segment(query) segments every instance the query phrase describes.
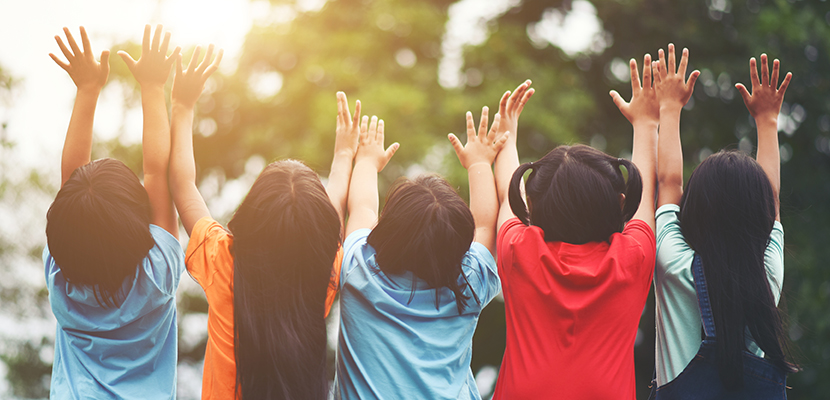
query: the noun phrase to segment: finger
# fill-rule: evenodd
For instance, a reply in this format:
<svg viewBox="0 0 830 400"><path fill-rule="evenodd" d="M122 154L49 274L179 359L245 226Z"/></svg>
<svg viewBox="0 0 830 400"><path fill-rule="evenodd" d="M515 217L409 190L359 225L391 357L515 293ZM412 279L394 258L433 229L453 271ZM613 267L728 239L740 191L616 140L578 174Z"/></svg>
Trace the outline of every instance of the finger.
<svg viewBox="0 0 830 400"><path fill-rule="evenodd" d="M658 54L659 61L658 61L660 65L660 72L661 78L667 76L667 72L668 70L666 66L666 58L665 53L663 49L659 49Z"/></svg>
<svg viewBox="0 0 830 400"><path fill-rule="evenodd" d="M686 85L687 90L693 90L695 84L700 74L701 73L697 70L696 70L691 73L687 82Z"/></svg>
<svg viewBox="0 0 830 400"><path fill-rule="evenodd" d="M117 53L122 59L128 67L131 71L137 62L126 52L124 51L118 51Z"/></svg>
<svg viewBox="0 0 830 400"><path fill-rule="evenodd" d="M652 61L653 78L654 84L660 83L662 82L663 72L661 69L661 65L659 61Z"/></svg>
<svg viewBox="0 0 830 400"><path fill-rule="evenodd" d="M159 45L161 37L162 29L162 25L157 23L156 27L152 42L151 49L149 49L153 52L155 52L159 51Z"/></svg>
<svg viewBox="0 0 830 400"><path fill-rule="evenodd" d="M792 73L788 72L778 90L778 94L783 97L787 89L792 77Z"/></svg>
<svg viewBox="0 0 830 400"><path fill-rule="evenodd" d="M753 56L750 60L750 69L751 85L754 92L754 89L760 85L757 68L757 65L756 60Z"/></svg>
<svg viewBox="0 0 830 400"><path fill-rule="evenodd" d="M637 65L636 60L632 58L629 63L631 77L630 75L631 86L632 88L632 93L636 93L637 91L641 89L641 83L639 78L639 74Z"/></svg>
<svg viewBox="0 0 830 400"><path fill-rule="evenodd" d="M68 28L64 27L64 31L67 38L67 41L72 51L75 56L81 56L82 54L78 46L70 32Z"/></svg>
<svg viewBox="0 0 830 400"><path fill-rule="evenodd" d="M368 133L368 127L369 117L367 116L363 116L361 120L360 129L362 135Z"/></svg>
<svg viewBox="0 0 830 400"><path fill-rule="evenodd" d="M56 63L63 69L68 72L69 70L69 64L65 63L58 58L57 56L52 53L49 53L49 55L53 60Z"/></svg>
<svg viewBox="0 0 830 400"><path fill-rule="evenodd" d="M478 136L482 137L486 136L487 128L489 121L489 109L486 105L482 109L481 117L479 125Z"/></svg>
<svg viewBox="0 0 830 400"><path fill-rule="evenodd" d="M387 162L391 159L399 148L400 147L399 143L396 142L389 146L385 152L385 154Z"/></svg>
<svg viewBox="0 0 830 400"><path fill-rule="evenodd" d="M766 54L762 54L761 57L761 82L763 86L768 86L770 85L769 80L769 72L768 59Z"/></svg>
<svg viewBox="0 0 830 400"><path fill-rule="evenodd" d="M507 112L511 114L515 111L518 102L521 98L527 89L528 85L527 81L517 87L516 89L510 97L508 101L507 108Z"/></svg>
<svg viewBox="0 0 830 400"><path fill-rule="evenodd" d="M687 70L689 54L689 50L685 47L682 51L682 54L680 62L678 69L678 75L685 77L685 75Z"/></svg>
<svg viewBox="0 0 830 400"><path fill-rule="evenodd" d="M496 113L493 119L493 122L489 131L486 136L486 139L487 143L492 143L499 129L501 121L501 115L498 113Z"/></svg>
<svg viewBox="0 0 830 400"><path fill-rule="evenodd" d="M103 50L101 54L100 61L100 65L103 71L105 71L108 75L110 67L109 64L110 51L108 50Z"/></svg>
<svg viewBox="0 0 830 400"><path fill-rule="evenodd" d="M677 70L676 69L676 62L675 47L671 42L668 46L668 61L667 70L669 75L675 75Z"/></svg>
<svg viewBox="0 0 830 400"><path fill-rule="evenodd" d="M353 126L357 126L360 119L361 108L361 104L360 99L356 101L355 111L352 122Z"/></svg>
<svg viewBox="0 0 830 400"><path fill-rule="evenodd" d="M464 148L459 139L452 133L450 133L449 135L448 133L448 138L458 158L460 159L462 155Z"/></svg>
<svg viewBox="0 0 830 400"><path fill-rule="evenodd" d="M194 72L198 62L199 56L201 51L201 47L197 46L194 51L192 55L189 63L187 68L187 72L190 73Z"/></svg>
<svg viewBox="0 0 830 400"><path fill-rule="evenodd" d="M90 59L94 59L94 55L92 54L91 47L88 37L84 27L82 26L81 25L80 30L84 54L86 56Z"/></svg>
<svg viewBox="0 0 830 400"><path fill-rule="evenodd" d="M68 49L65 45L60 37L56 35L55 38L56 41L65 57L67 58L67 61L71 63L74 59L74 56Z"/></svg>
<svg viewBox="0 0 830 400"><path fill-rule="evenodd" d="M617 91L613 90L609 92L609 93L615 105L621 110L626 107L629 105L628 104Z"/></svg>
<svg viewBox="0 0 830 400"><path fill-rule="evenodd" d="M177 77L182 75L183 73L182 59L182 55L178 54L176 58L176 75Z"/></svg>
<svg viewBox="0 0 830 400"><path fill-rule="evenodd" d="M151 25L147 24L145 26L143 38L142 43L142 55L150 52L150 41Z"/></svg>
<svg viewBox="0 0 830 400"><path fill-rule="evenodd" d="M214 45L210 44L208 48L208 50L204 58L199 65L199 66L196 70L196 72L200 74L204 72L209 64L210 64L214 49Z"/></svg>
<svg viewBox="0 0 830 400"><path fill-rule="evenodd" d="M166 56L167 54L169 44L171 37L171 32L166 32L159 51L162 56Z"/></svg>
<svg viewBox="0 0 830 400"><path fill-rule="evenodd" d="M526 105L528 101L535 92L535 88L531 88L525 92L520 101L516 111L516 115L520 115L522 111L524 106Z"/></svg>
<svg viewBox="0 0 830 400"><path fill-rule="evenodd" d="M645 54L644 59L644 64L642 88L652 88L652 77L651 58L650 54Z"/></svg>
<svg viewBox="0 0 830 400"><path fill-rule="evenodd" d="M173 51L170 56L166 58L166 60L164 64L168 71L172 64L178 57L181 51L181 47L177 46Z"/></svg>
<svg viewBox="0 0 830 400"><path fill-rule="evenodd" d="M770 85L774 88L776 88L778 84L779 74L780 63L778 59L774 59L773 64L772 75L770 81Z"/></svg>
<svg viewBox="0 0 830 400"><path fill-rule="evenodd" d="M378 129L377 131L378 120L377 116L372 115L369 125L368 131L370 136L371 137L376 141L380 141L382 144L382 138L378 138Z"/></svg>
<svg viewBox="0 0 830 400"><path fill-rule="evenodd" d="M467 142L469 143L475 136L475 126L473 117L471 112L469 110L466 114L467 132Z"/></svg>
<svg viewBox="0 0 830 400"><path fill-rule="evenodd" d="M345 124L343 123L349 119L345 115L349 113L346 111L347 105L344 105L345 101L345 94L341 91L336 92L337 112L337 125L339 126Z"/></svg>
<svg viewBox="0 0 830 400"><path fill-rule="evenodd" d="M384 122L381 118L378 122L377 132L377 136L378 140L381 144L384 142L384 130L385 126Z"/></svg>
<svg viewBox="0 0 830 400"><path fill-rule="evenodd" d="M510 131L506 132L502 135L494 142L494 146L497 151L499 151L503 148L507 141L510 135Z"/></svg>
<svg viewBox="0 0 830 400"><path fill-rule="evenodd" d="M506 113L506 109L509 97L510 97L511 91L507 90L503 95L500 101L499 106L499 113L502 114Z"/></svg>
<svg viewBox="0 0 830 400"><path fill-rule="evenodd" d="M742 84L738 82L735 86L738 90L744 102L747 106L749 105L751 100L751 96L749 92L746 87Z"/></svg>
<svg viewBox="0 0 830 400"><path fill-rule="evenodd" d="M223 53L224 53L223 49L219 49L217 55L214 60L207 69L204 73L205 77L207 77L211 75L217 70L220 63L223 57Z"/></svg>

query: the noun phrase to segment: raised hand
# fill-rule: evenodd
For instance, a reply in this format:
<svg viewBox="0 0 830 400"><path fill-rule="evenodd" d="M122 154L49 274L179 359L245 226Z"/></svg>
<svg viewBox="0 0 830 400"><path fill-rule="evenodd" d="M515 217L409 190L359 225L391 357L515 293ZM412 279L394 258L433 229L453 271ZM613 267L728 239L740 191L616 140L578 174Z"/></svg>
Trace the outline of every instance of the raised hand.
<svg viewBox="0 0 830 400"><path fill-rule="evenodd" d="M777 120L782 104L785 93L792 77L792 73L787 73L779 88L778 86L779 70L779 59L773 60L773 66L771 77L769 72L767 54L761 54L761 79L759 79L756 60L753 56L750 60L751 94L743 84L739 83L735 85L739 91L749 112L756 120L769 119L773 119Z"/></svg>
<svg viewBox="0 0 830 400"><path fill-rule="evenodd" d="M693 93L694 85L700 73L698 70L693 71L687 81L685 75L687 71L689 53L688 49L683 49L679 66L676 67L675 48L673 44L668 44L668 61L662 48L658 51L660 61L651 63L654 70L654 81L658 100L661 108L665 107L682 108L688 101Z"/></svg>
<svg viewBox="0 0 830 400"><path fill-rule="evenodd" d="M358 99L355 106L355 113L351 115L346 94L343 92L337 92L337 101L338 111L336 128L335 149L335 155L342 154L348 156L351 161L353 159L357 151L360 132L360 121L361 103Z"/></svg>
<svg viewBox="0 0 830 400"><path fill-rule="evenodd" d="M535 89L530 88L531 80L526 80L515 89L512 93L509 91L505 92L500 101L498 115L502 116L500 125L501 133L506 132L512 132L515 139L518 128L518 121L524 107L530 98L535 93Z"/></svg>
<svg viewBox="0 0 830 400"><path fill-rule="evenodd" d="M641 83L636 60L632 58L630 64L632 95L630 102L626 102L618 92L613 90L609 93L615 104L630 123L635 125L641 122L659 123L659 113L660 107L657 97L657 93L652 83L652 63L650 54L645 54L643 63L642 84Z"/></svg>
<svg viewBox="0 0 830 400"><path fill-rule="evenodd" d="M176 72L172 89L172 103L192 108L198 100L203 90L206 81L218 68L223 56L223 51L221 48L212 63L211 58L214 51L214 45L210 44L204 58L199 64L199 56L202 49L198 46L196 47L186 70L183 69L181 54L175 54L179 51L173 52L176 57ZM165 39L169 38L169 34Z"/></svg>
<svg viewBox="0 0 830 400"><path fill-rule="evenodd" d="M467 124L467 140L466 145L462 145L460 141L454 134L450 133L448 137L463 167L467 169L476 164L486 164L489 169L499 152L505 144L509 135L509 131L499 134L501 123L500 113L495 115L493 123L489 132L487 131L488 117L488 107L484 106L482 109L480 124L478 133L476 133L474 120L471 112L467 112L466 116Z"/></svg>
<svg viewBox="0 0 830 400"><path fill-rule="evenodd" d="M135 78L141 86L152 85L156 85L163 86L166 82L171 68L181 49L180 47L176 47L171 56L166 56L168 49L171 33L167 32L161 41L162 29L162 24L156 25L155 34L151 36L151 27L148 23L145 27L142 46L142 53L138 61L134 60L126 51L119 51L118 54L124 61Z"/></svg>
<svg viewBox="0 0 830 400"><path fill-rule="evenodd" d="M61 50L68 62L64 62L52 53L48 55L63 69L68 73L79 90L87 90L100 91L107 81L109 72L109 50L102 51L100 59L100 63L96 62L91 47L85 28L81 25L80 30L83 47L83 52L78 46L68 28L64 27L63 29L70 47L69 50L57 34L55 39Z"/></svg>
<svg viewBox="0 0 830 400"><path fill-rule="evenodd" d="M378 172L383 169L399 147L399 143L394 143L384 150L384 121L372 116L370 124L368 116L363 116L360 127L360 142L355 159L355 163L368 162L375 167Z"/></svg>

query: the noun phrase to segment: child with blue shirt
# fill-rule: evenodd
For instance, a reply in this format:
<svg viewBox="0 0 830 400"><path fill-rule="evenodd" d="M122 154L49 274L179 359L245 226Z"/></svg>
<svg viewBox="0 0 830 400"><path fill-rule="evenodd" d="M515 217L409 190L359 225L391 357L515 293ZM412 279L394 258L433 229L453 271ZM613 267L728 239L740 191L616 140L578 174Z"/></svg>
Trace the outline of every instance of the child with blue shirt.
<svg viewBox="0 0 830 400"><path fill-rule="evenodd" d="M445 180L435 175L400 180L389 192L384 210L378 219L377 176L398 148L397 143L384 150L384 123L375 117L363 119L348 201L349 216L340 283L341 328L338 346L335 398L347 399L481 399L470 366L472 354L472 337L482 308L498 294L500 285L494 258L497 199L491 164L508 136L497 137L499 116L494 117L493 129L487 132L487 108L483 110L479 135L475 130L472 115L467 113L467 143L464 147L453 134L449 138L470 178L470 208Z"/></svg>
<svg viewBox="0 0 830 400"><path fill-rule="evenodd" d="M64 28L69 49L57 35L56 39L68 63L51 54L54 61L70 75L77 87L77 95L63 151L61 188L48 212L46 232L48 244L43 255L51 308L58 322L50 399L174 399L176 394L177 327L175 295L184 266L183 251L176 237L177 221L167 182L167 170L170 151L170 134L163 89L179 48L167 57L170 33L161 40L162 26L158 25L153 38L148 24L145 28L141 59L134 61L127 53L119 52L141 87L144 117L143 150L144 183L122 162L107 158L90 162L93 117L98 96L109 75L109 51L102 52L100 62L96 62L85 30L80 28L83 50L77 44L68 29Z"/></svg>

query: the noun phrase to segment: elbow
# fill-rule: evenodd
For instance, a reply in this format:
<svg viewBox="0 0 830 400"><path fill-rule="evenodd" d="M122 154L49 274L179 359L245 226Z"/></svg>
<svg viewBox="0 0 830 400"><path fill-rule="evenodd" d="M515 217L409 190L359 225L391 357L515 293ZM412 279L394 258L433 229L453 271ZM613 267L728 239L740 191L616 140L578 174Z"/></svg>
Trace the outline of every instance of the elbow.
<svg viewBox="0 0 830 400"><path fill-rule="evenodd" d="M657 177L657 181L658 185L663 186L674 186L672 185L682 186L683 178L682 172L678 173L676 172L670 172L658 170Z"/></svg>

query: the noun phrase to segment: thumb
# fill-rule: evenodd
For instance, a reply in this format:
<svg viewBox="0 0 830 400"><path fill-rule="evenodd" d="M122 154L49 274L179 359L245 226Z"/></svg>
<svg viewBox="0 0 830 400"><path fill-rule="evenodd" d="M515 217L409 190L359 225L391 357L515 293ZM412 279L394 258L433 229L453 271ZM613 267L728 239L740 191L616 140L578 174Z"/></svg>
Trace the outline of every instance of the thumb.
<svg viewBox="0 0 830 400"><path fill-rule="evenodd" d="M387 162L389 161L396 152L400 146L397 142L390 145L385 152Z"/></svg>
<svg viewBox="0 0 830 400"><path fill-rule="evenodd" d="M611 90L609 93L615 105L621 110L627 106L628 104L621 96L616 90Z"/></svg>
<svg viewBox="0 0 830 400"><path fill-rule="evenodd" d="M104 71L108 74L110 70L109 60L110 52L109 50L103 50L101 54L100 61L100 65L103 71Z"/></svg>
<svg viewBox="0 0 830 400"><path fill-rule="evenodd" d="M497 139L494 144L495 148L499 151L503 148L507 141L510 135L510 131L507 131Z"/></svg>
<svg viewBox="0 0 830 400"><path fill-rule="evenodd" d="M687 82L687 88L689 89L693 89L696 81L700 74L700 70L696 70L691 73Z"/></svg>
<svg viewBox="0 0 830 400"><path fill-rule="evenodd" d="M135 66L136 62L127 52L123 51L118 51L117 53L122 59L131 71L132 71L133 67Z"/></svg>
<svg viewBox="0 0 830 400"><path fill-rule="evenodd" d="M743 99L744 103L747 105L749 104L751 97L750 93L747 89L742 83L739 83L735 85Z"/></svg>
<svg viewBox="0 0 830 400"><path fill-rule="evenodd" d="M463 152L464 148L460 142L460 141L453 133L449 133L451 134L448 134L448 138L459 159L460 159Z"/></svg>

